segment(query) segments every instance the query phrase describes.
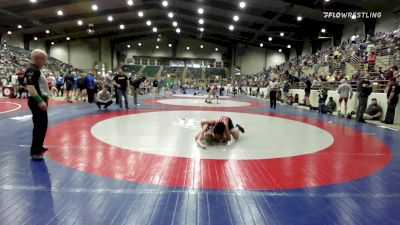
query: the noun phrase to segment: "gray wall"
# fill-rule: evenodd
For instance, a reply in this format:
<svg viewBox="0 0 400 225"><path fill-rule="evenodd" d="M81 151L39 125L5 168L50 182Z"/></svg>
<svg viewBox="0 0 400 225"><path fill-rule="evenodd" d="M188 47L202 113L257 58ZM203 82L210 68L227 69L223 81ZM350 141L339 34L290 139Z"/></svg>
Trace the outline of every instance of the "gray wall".
<svg viewBox="0 0 400 225"><path fill-rule="evenodd" d="M360 38L365 38L365 26L363 22L361 21L359 21L349 20L349 23L344 26L343 32L342 36L341 41L346 41L352 37L350 36L352 36L357 33L360 35Z"/></svg>
<svg viewBox="0 0 400 225"><path fill-rule="evenodd" d="M285 61L285 57L284 53L280 53L275 50L271 50L263 48L251 46L248 46L244 55L239 56L236 51L236 59L235 66L241 66L241 74L254 74L259 72L266 68L272 67L281 64Z"/></svg>
<svg viewBox="0 0 400 225"><path fill-rule="evenodd" d="M383 13L382 18L378 20L377 21L375 29L375 32L390 32L398 28L399 25L398 22L397 16L390 12L386 12L388 13Z"/></svg>
<svg viewBox="0 0 400 225"><path fill-rule="evenodd" d="M195 39L185 39L181 38L179 42L176 54L176 57L185 58L206 58L213 59L219 62L222 62L222 54L228 50L224 47ZM144 40L138 40L130 42L125 43L122 50L127 52L127 58L131 58L135 56L163 57L173 57L172 48L168 47L169 41L167 40L162 40L158 43L154 37L154 40L150 39ZM127 44L130 44L131 48L130 49L126 48ZM139 41L143 46L138 46ZM159 49L154 48L158 44ZM190 50L185 49L189 45ZM200 45L203 45L203 49L200 48ZM218 48L218 51L215 51L215 48Z"/></svg>
<svg viewBox="0 0 400 225"><path fill-rule="evenodd" d="M72 41L69 42L69 52L67 42L57 43L51 46L50 52L50 56L51 56L60 60L68 63L78 68L86 70L93 70L96 63L100 61L99 53L101 50L101 62L105 63L108 67L109 70L111 66L111 54L110 41L105 38L101 38L101 47L99 44L99 40L97 39L82 40Z"/></svg>
<svg viewBox="0 0 400 225"><path fill-rule="evenodd" d="M100 61L99 52L101 50L101 61L109 66L108 69L111 65L111 55L110 40L106 38L101 38L101 46L99 46L99 40L97 39L79 40L70 42L70 48L68 52L68 42L57 43L51 46L50 51L50 56L72 65L80 69L93 70L96 62ZM23 35L19 33L17 33L10 35L6 34L2 36L1 41L6 40L8 45L17 47L24 48ZM36 41L32 40L29 47L31 49L29 50L38 49L46 50L45 41L40 39Z"/></svg>

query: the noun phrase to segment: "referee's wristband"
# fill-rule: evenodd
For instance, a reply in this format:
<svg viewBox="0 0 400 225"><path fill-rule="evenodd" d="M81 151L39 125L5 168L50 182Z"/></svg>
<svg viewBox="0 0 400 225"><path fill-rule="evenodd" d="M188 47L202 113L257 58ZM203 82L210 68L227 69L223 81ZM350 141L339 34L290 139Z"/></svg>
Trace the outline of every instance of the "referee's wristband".
<svg viewBox="0 0 400 225"><path fill-rule="evenodd" d="M38 95L34 97L35 101L39 104L44 101L41 96Z"/></svg>

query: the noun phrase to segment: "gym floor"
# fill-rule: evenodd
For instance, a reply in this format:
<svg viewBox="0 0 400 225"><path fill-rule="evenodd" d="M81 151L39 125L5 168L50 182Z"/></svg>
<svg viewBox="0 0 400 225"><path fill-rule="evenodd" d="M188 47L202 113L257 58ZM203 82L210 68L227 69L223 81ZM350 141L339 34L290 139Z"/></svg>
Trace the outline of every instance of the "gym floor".
<svg viewBox="0 0 400 225"><path fill-rule="evenodd" d="M400 139L398 130L369 124L360 124L350 120L329 115L323 115L303 109L278 104L277 109L270 109L264 100L245 97L229 97L219 99L219 103L207 104L202 97L190 95L174 95L167 98L140 97L140 106L121 111L114 103L108 110L97 110L97 106L84 103L67 104L62 101L50 101L49 126L45 144L50 148L43 161L31 161L29 155L32 130L31 114L25 100L1 98L0 103L0 172L0 224L32 225L61 224L185 224L214 224L218 225L233 224L290 224L331 225L361 224L391 225L400 224L400 170L399 153ZM198 148L194 140L202 119L216 119L222 115L231 117L234 124L239 124L245 128L238 141L210 146L204 150Z"/></svg>

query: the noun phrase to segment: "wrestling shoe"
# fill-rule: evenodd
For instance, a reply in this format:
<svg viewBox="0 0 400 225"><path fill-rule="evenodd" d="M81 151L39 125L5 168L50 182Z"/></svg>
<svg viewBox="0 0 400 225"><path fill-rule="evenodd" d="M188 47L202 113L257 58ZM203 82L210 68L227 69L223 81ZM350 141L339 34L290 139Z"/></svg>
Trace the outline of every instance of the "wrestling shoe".
<svg viewBox="0 0 400 225"><path fill-rule="evenodd" d="M236 127L243 133L245 133L245 131L243 127L242 127L238 124L236 124Z"/></svg>

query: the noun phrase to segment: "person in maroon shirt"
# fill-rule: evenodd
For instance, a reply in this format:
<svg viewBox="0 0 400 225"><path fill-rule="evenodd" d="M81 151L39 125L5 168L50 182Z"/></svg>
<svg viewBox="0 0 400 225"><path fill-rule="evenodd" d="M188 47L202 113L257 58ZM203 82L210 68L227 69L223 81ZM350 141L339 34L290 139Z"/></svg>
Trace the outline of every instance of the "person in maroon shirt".
<svg viewBox="0 0 400 225"><path fill-rule="evenodd" d="M395 73L399 72L398 71L398 67L395 65L396 66L391 66L393 67L389 69L386 76L386 80L389 80L394 77Z"/></svg>

